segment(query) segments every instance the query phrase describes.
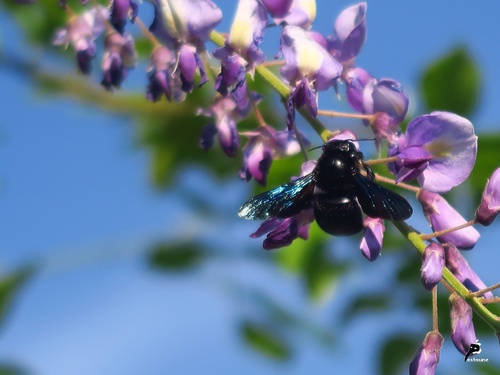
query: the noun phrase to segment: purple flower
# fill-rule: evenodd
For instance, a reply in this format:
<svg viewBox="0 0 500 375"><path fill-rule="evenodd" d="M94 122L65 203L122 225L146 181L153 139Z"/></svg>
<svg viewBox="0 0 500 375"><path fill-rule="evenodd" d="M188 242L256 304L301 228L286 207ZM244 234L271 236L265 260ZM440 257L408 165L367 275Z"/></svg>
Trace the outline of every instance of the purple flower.
<svg viewBox="0 0 500 375"><path fill-rule="evenodd" d="M425 248L423 256L423 261L421 269L421 281L424 286L427 290L432 290L440 281L442 277L442 272L445 266L445 250L440 244L433 242Z"/></svg>
<svg viewBox="0 0 500 375"><path fill-rule="evenodd" d="M372 114L376 116L371 122L365 121L365 125L370 124L377 140L384 139L391 141L405 117L408 109L409 100L400 83L392 79L385 78L381 79L376 79L364 70L360 68L351 68L344 75L344 79L346 83L346 94L348 102L352 108L358 112L365 114Z"/></svg>
<svg viewBox="0 0 500 375"><path fill-rule="evenodd" d="M491 177L487 182L486 187L483 193L480 205L476 211L476 222L486 226L490 225L496 218L500 212L500 167L494 171Z"/></svg>
<svg viewBox="0 0 500 375"><path fill-rule="evenodd" d="M197 113L205 116L214 118L215 123L207 125L202 132L202 137L200 141L200 146L207 151L213 145L213 138L217 133L220 146L227 155L231 157L235 157L240 145L239 135L236 126L237 122L248 115L250 107L243 109L239 108L234 100L230 97L219 97L215 99L215 103L208 110L204 109L200 109Z"/></svg>
<svg viewBox="0 0 500 375"><path fill-rule="evenodd" d="M180 74L180 78L182 83L182 87L181 87L184 92L192 92L194 85L194 80L196 72L199 72L200 76L200 80L199 85L200 87L208 81L203 63L201 59L194 46L187 44L185 44L180 47L179 51L179 55L178 70Z"/></svg>
<svg viewBox="0 0 500 375"><path fill-rule="evenodd" d="M276 24L284 23L291 26L295 26L300 27L305 30L310 28L316 16L316 0L294 0L291 6L288 14L284 17L273 17Z"/></svg>
<svg viewBox="0 0 500 375"><path fill-rule="evenodd" d="M215 57L221 58L221 71L216 80L214 86L217 91L224 97L228 95L230 88L232 97L241 109L248 105L246 75L246 62L242 57L235 53L222 57L223 50L221 49L213 53ZM228 52L225 49L224 52Z"/></svg>
<svg viewBox="0 0 500 375"><path fill-rule="evenodd" d="M459 296L455 293L452 293L449 298L451 327L451 337L454 344L458 351L460 351L463 355L467 354L471 344L476 343L477 340L472 319L472 308Z"/></svg>
<svg viewBox="0 0 500 375"><path fill-rule="evenodd" d="M282 219L280 218L272 218L264 221L255 232L250 235L251 238L255 238L260 237L267 233L266 239L263 242L264 249L269 250L288 246L297 238L308 239L308 232L310 223L314 221L314 213L312 208L303 210L299 213L289 218ZM312 161L307 161L302 166L300 176L304 176L312 172L316 165L316 162Z"/></svg>
<svg viewBox="0 0 500 375"><path fill-rule="evenodd" d="M226 96L231 88L231 94L241 108L246 107L248 100L246 94L246 73L249 72L253 77L255 66L264 62L265 56L259 47L264 35L264 30L268 19L266 9L260 1L256 0L240 0L230 31L224 46L214 51L214 57L218 58L221 62L221 72L217 78L215 84L215 88L221 95Z"/></svg>
<svg viewBox="0 0 500 375"><path fill-rule="evenodd" d="M158 31L165 32L173 39L182 44L190 44L198 46L208 40L211 32L220 22L222 18L222 12L212 1L206 0L155 0L154 4L157 12L155 17L161 17L161 24L156 26L164 30L158 30L154 26L154 32Z"/></svg>
<svg viewBox="0 0 500 375"><path fill-rule="evenodd" d="M148 100L155 102L160 100L163 94L170 101L180 102L184 100L186 95L184 91L182 91L182 81L179 74L171 74L175 70L176 60L176 56L168 47L161 46L154 49L151 56L151 63L149 69L148 77L149 83L147 87L147 92L146 96Z"/></svg>
<svg viewBox="0 0 500 375"><path fill-rule="evenodd" d="M414 355L409 368L410 375L431 375L435 374L436 368L440 358L440 353L444 340L441 334L435 330L427 334L422 344Z"/></svg>
<svg viewBox="0 0 500 375"><path fill-rule="evenodd" d="M129 17L131 17L133 23L138 13L138 7L136 3L131 0L112 0L110 8L110 16L109 18L110 22L113 26L119 33L123 35L125 26Z"/></svg>
<svg viewBox="0 0 500 375"><path fill-rule="evenodd" d="M313 117L317 116L317 91L323 91L333 86L339 77L342 71L342 65L338 62L320 45L315 41L309 37L307 33L301 28L293 26L288 26L283 29L281 37L281 50L284 55L285 61L285 65L281 68L280 73L289 83L293 88L289 100L289 109L287 119L288 125L290 129L294 116L294 107L299 108L306 106Z"/></svg>
<svg viewBox="0 0 500 375"><path fill-rule="evenodd" d="M366 12L367 4L363 2L349 7L342 11L337 18L334 24L334 32L333 36L329 38L328 49L329 51L339 62L344 63L351 61L358 55L365 41L366 35Z"/></svg>
<svg viewBox="0 0 500 375"><path fill-rule="evenodd" d="M422 189L417 194L417 200L421 203L424 214L434 231L439 231L455 227L466 223L466 221L445 199L438 194ZM465 228L445 234L441 235L437 237L441 243L450 242L461 249L472 249L481 235L471 226Z"/></svg>
<svg viewBox="0 0 500 375"><path fill-rule="evenodd" d="M295 136L295 133L291 131L278 131L271 127L263 124L254 131L242 133L242 135L248 136L248 142L243 150L244 160L244 165L240 171L240 177L248 182L253 177L262 185L266 185L266 180L269 169L272 163L273 159L295 154L300 151L300 146ZM303 137L302 141L307 145L307 140Z"/></svg>
<svg viewBox="0 0 500 375"><path fill-rule="evenodd" d="M293 0L261 0L263 4L272 17L283 17L289 13Z"/></svg>
<svg viewBox="0 0 500 375"><path fill-rule="evenodd" d="M308 209L290 218L282 219L277 218L269 219L262 223L256 232L252 233L250 237L255 238L260 237L267 233L266 239L263 242L263 249L270 250L288 246L297 238L308 239L308 232L310 223L315 220L314 219L313 209Z"/></svg>
<svg viewBox="0 0 500 375"><path fill-rule="evenodd" d="M70 17L66 28L58 30L53 40L53 45L63 45L67 48L70 43L75 51L77 61L77 65L81 73L87 75L91 73L92 67L91 62L96 54L96 47L94 41L105 31L105 26L102 20L108 18L109 12L101 6L91 9L77 16Z"/></svg>
<svg viewBox="0 0 500 375"><path fill-rule="evenodd" d="M187 93L193 91L196 72L200 74L199 86L203 85L207 80L204 66L199 54L205 51L204 43L208 40L211 32L220 22L222 17L222 12L214 3L208 0L152 0L155 8L155 18L149 30L176 56L176 64L168 66L168 72L172 77L171 83L175 83L176 87L172 86L171 91L181 90ZM182 95L173 95L179 99Z"/></svg>
<svg viewBox="0 0 500 375"><path fill-rule="evenodd" d="M384 220L379 218L373 218L366 216L363 222L364 234L362 240L360 244L360 249L362 253L368 261L373 261L377 259L381 251L383 241L383 237L385 229Z"/></svg>
<svg viewBox="0 0 500 375"><path fill-rule="evenodd" d="M135 49L134 40L130 34L126 34L122 35L117 32L112 32L107 35L104 42L105 46L105 51L103 57L102 70L103 68L103 78L101 83L106 89L111 90L114 88L119 88L127 75L129 69L135 67L137 60L137 54Z"/></svg>
<svg viewBox="0 0 500 375"><path fill-rule="evenodd" d="M487 288L484 283L472 269L464 258L453 244L448 243L443 245L445 252L446 266L461 283L472 292L474 292ZM485 298L493 298L492 292L483 293Z"/></svg>
<svg viewBox="0 0 500 375"><path fill-rule="evenodd" d="M404 146L399 145L397 154L389 156L396 156L399 160L390 167L395 174L398 181L407 181L417 175L419 184L425 189L438 193L447 192L464 181L469 175L475 163L477 150L477 140L472 123L468 120L453 113L436 111L429 114L417 117L410 122L406 130Z"/></svg>

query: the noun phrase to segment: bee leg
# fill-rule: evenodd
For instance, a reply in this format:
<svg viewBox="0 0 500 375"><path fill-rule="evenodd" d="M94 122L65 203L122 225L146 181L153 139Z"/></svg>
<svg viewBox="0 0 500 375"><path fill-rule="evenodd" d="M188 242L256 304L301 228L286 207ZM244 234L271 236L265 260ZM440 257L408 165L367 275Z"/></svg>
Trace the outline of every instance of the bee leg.
<svg viewBox="0 0 500 375"><path fill-rule="evenodd" d="M374 179L375 181L375 175L371 167L370 166L363 162L362 164L365 171L366 171L367 175L368 178L373 181Z"/></svg>

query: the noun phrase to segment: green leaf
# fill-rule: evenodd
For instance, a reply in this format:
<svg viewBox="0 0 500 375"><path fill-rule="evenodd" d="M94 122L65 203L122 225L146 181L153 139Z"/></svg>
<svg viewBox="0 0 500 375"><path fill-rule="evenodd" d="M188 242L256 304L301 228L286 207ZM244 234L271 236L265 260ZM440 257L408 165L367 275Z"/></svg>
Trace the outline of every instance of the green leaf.
<svg viewBox="0 0 500 375"><path fill-rule="evenodd" d="M269 326L254 322L246 321L241 325L241 332L244 339L247 344L259 352L274 359L281 360L285 360L291 357L291 349L287 342L281 337Z"/></svg>
<svg viewBox="0 0 500 375"><path fill-rule="evenodd" d="M374 311L378 311L387 310L391 306L392 302L390 295L386 293L380 294L372 294L359 295L348 305L343 314L342 320L347 323L360 314L367 312L368 313L373 313Z"/></svg>
<svg viewBox="0 0 500 375"><path fill-rule="evenodd" d="M416 337L406 334L392 336L383 344L379 363L379 373L386 375L394 375L400 373L403 368L408 368L410 360L415 352L421 344Z"/></svg>
<svg viewBox="0 0 500 375"><path fill-rule="evenodd" d="M178 244L173 244L168 242L166 243L159 244L154 247L149 256L149 263L155 268L163 270L185 270L198 265L204 258L204 254L198 243L189 242Z"/></svg>
<svg viewBox="0 0 500 375"><path fill-rule="evenodd" d="M15 298L21 289L34 272L34 268L30 267L26 267L8 275L4 276L0 278L0 324L3 323L13 303Z"/></svg>
<svg viewBox="0 0 500 375"><path fill-rule="evenodd" d="M422 75L421 88L424 103L426 107L426 111L441 110L445 110L459 114L466 117L470 116L476 108L479 101L479 97L481 89L481 81L479 69L469 53L465 47L458 47L430 65Z"/></svg>

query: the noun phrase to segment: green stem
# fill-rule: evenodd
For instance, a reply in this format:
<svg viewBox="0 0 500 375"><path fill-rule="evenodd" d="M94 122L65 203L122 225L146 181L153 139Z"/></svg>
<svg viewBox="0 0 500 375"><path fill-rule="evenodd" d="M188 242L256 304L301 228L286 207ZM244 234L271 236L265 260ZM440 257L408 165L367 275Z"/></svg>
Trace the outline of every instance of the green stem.
<svg viewBox="0 0 500 375"><path fill-rule="evenodd" d="M470 291L453 275L449 269L445 267L443 270L442 278L441 282L450 287L472 307L475 313L479 316L495 331L496 335L500 335L500 321L499 317L492 313L482 302L482 298L474 297ZM396 227L416 249L419 256L422 256L427 245L421 238L418 232L412 229L409 225L402 221L393 222Z"/></svg>

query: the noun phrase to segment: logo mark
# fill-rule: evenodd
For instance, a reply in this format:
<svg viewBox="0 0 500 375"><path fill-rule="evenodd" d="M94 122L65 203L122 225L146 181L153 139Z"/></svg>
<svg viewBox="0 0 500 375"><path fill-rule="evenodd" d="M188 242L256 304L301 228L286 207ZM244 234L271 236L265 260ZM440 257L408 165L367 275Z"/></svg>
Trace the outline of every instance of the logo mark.
<svg viewBox="0 0 500 375"><path fill-rule="evenodd" d="M481 345L479 342L479 340L476 340L476 343L471 343L468 351L465 356L464 361L464 362L467 361L467 360L469 356L481 353L482 349L481 350Z"/></svg>

